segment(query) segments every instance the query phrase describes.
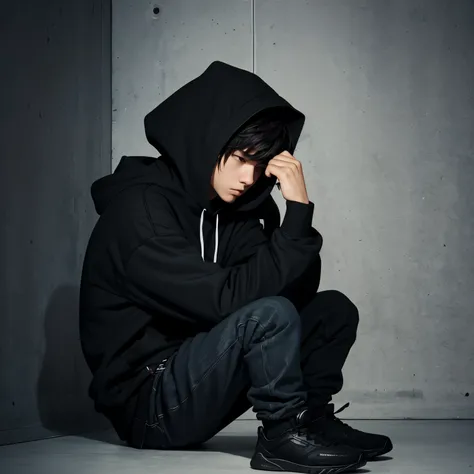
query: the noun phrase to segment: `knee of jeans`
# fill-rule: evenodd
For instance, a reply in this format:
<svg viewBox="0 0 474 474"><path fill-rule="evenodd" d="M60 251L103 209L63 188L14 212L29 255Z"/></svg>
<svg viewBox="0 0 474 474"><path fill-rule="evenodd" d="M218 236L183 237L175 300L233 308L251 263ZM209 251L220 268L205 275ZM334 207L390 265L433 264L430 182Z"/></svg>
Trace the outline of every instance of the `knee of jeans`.
<svg viewBox="0 0 474 474"><path fill-rule="evenodd" d="M329 290L328 292L334 300L334 306L340 308L341 308L341 313L343 313L344 321L345 325L350 327L352 330L357 331L358 326L359 322L359 312L357 307L346 295L341 292L337 290Z"/></svg>
<svg viewBox="0 0 474 474"><path fill-rule="evenodd" d="M271 311L266 313L271 318L275 320L280 324L295 324L300 322L300 315L293 303L288 298L281 296L273 296L269 297L261 298L258 302L259 307L269 308Z"/></svg>

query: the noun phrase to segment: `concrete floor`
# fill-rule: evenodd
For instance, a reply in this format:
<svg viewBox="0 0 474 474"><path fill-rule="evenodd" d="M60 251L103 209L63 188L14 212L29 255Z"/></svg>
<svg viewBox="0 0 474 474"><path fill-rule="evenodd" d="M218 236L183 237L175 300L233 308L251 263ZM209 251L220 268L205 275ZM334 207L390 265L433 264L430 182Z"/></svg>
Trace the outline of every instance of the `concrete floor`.
<svg viewBox="0 0 474 474"><path fill-rule="evenodd" d="M73 474L116 474L127 473L140 474L160 473L179 474L191 472L197 474L258 472L251 469L249 465L256 439L256 428L260 425L257 420L237 420L198 450L180 451L136 450L123 445L113 432L105 432L85 437L69 436L5 446L0 447L0 474L49 474L53 472L67 472ZM369 463L356 472L380 474L425 474L448 473L467 474L474 473L474 421L374 421L345 421L354 427L366 431L388 434L392 439L395 449L381 460Z"/></svg>

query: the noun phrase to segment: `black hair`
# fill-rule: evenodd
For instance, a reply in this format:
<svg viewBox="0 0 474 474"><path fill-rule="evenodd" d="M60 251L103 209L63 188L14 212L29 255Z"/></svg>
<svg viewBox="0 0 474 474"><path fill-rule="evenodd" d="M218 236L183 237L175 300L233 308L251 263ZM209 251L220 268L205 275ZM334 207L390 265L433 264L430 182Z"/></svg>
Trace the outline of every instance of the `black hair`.
<svg viewBox="0 0 474 474"><path fill-rule="evenodd" d="M271 111L264 111L253 118L238 131L227 143L219 154L217 161L220 167L222 163L226 163L228 159L235 151L239 150L242 154L244 158L257 162L257 166L266 166L270 160L283 151L288 150L291 146L291 140L286 123L282 117Z"/></svg>

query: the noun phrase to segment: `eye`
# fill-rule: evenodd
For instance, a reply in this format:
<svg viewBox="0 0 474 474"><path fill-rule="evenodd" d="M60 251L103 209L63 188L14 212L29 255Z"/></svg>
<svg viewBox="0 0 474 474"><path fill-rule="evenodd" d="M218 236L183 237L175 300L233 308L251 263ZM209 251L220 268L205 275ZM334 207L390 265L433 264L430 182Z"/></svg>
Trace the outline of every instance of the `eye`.
<svg viewBox="0 0 474 474"><path fill-rule="evenodd" d="M233 156L237 158L241 163L246 163L249 161L244 158L244 157L234 154ZM266 165L262 165L258 164L260 165L255 166L255 170L258 172L259 172L263 171L266 167Z"/></svg>

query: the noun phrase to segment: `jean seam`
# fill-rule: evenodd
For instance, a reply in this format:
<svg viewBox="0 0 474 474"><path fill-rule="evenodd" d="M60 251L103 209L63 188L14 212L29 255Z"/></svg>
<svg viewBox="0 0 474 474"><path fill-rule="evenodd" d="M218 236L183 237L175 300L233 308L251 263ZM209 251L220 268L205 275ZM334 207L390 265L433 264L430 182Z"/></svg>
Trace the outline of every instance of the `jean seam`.
<svg viewBox="0 0 474 474"><path fill-rule="evenodd" d="M226 350L222 352L215 362L210 366L201 378L195 385L191 390L187 397L176 406L169 409L165 412L157 415L157 419L161 419L167 414L180 408L185 402L189 400L190 397L207 377L224 356L239 340L235 340Z"/></svg>
<svg viewBox="0 0 474 474"><path fill-rule="evenodd" d="M177 410L184 404L207 377L229 350L233 348L239 341L238 335L234 342L225 350L221 353L214 363L210 366L202 377L191 390L187 397L180 403L176 406L169 409L164 413L156 415L158 420L161 420L165 415ZM245 325L248 321L252 321L256 323L263 329L263 325L257 320L253 318L248 318L245 322L241 323L237 326L237 333L241 326Z"/></svg>
<svg viewBox="0 0 474 474"><path fill-rule="evenodd" d="M268 382L269 378L268 373L267 374L266 367L266 360L264 348L266 341L267 340L264 340L261 345L260 348L262 360L262 366L265 377L265 378Z"/></svg>

